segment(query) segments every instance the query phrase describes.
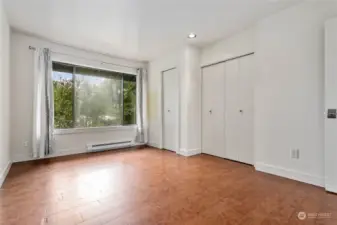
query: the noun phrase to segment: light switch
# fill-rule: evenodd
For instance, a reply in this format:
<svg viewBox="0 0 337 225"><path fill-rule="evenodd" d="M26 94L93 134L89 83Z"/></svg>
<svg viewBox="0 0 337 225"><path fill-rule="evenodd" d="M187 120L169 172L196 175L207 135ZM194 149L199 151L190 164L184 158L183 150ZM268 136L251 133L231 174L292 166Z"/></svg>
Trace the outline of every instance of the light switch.
<svg viewBox="0 0 337 225"><path fill-rule="evenodd" d="M328 119L336 119L337 117L337 109L328 109L327 116Z"/></svg>

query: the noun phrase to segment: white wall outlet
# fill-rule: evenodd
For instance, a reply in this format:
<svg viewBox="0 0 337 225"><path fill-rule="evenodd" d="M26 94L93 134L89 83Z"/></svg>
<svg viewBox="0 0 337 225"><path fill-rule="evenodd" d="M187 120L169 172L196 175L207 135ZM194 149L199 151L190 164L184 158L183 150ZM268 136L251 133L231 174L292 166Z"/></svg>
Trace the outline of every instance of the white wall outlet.
<svg viewBox="0 0 337 225"><path fill-rule="evenodd" d="M300 157L300 150L298 149L291 149L291 158L294 159L299 159Z"/></svg>
<svg viewBox="0 0 337 225"><path fill-rule="evenodd" d="M24 144L23 142L24 147L28 147L28 141L24 141Z"/></svg>

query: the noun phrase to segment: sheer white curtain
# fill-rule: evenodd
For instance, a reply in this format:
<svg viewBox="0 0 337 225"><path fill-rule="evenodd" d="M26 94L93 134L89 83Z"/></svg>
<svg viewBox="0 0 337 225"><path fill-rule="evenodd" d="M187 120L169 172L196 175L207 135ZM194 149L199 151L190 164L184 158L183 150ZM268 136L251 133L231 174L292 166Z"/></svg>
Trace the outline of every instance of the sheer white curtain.
<svg viewBox="0 0 337 225"><path fill-rule="evenodd" d="M33 158L42 158L47 155L51 153L52 149L53 119L53 108L51 98L52 91L51 69L52 65L51 60L51 53L49 49L36 49L34 52L34 89L33 112L33 129L32 142Z"/></svg>
<svg viewBox="0 0 337 225"><path fill-rule="evenodd" d="M147 76L147 71L144 69L138 69L137 78L137 108L136 112L137 118L137 132L136 141L137 143L146 144L147 142L147 94L147 90L148 84L147 86L148 81Z"/></svg>

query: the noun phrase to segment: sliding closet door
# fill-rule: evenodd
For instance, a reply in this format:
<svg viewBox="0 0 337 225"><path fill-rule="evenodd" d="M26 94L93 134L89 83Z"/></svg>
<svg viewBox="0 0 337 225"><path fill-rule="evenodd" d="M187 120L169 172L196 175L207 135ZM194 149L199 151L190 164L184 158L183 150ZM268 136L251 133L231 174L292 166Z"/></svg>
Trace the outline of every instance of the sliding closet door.
<svg viewBox="0 0 337 225"><path fill-rule="evenodd" d="M253 98L254 78L253 55L244 57L226 62L226 97L225 95L226 103L226 111L225 115L226 127L226 158L237 161L243 162L249 164L253 164L254 160L253 158L254 154L253 149L254 149L253 134Z"/></svg>
<svg viewBox="0 0 337 225"><path fill-rule="evenodd" d="M240 128L241 123L240 121L241 117L240 112L241 108L240 99L239 92L240 94L239 87L239 60L237 59L235 60L229 61L225 63L226 84L225 91L226 89L225 102L226 111L225 115L226 127L225 125L226 141L226 155L225 157L229 159L238 161L240 148L240 142L245 141L243 136L241 134L241 126Z"/></svg>
<svg viewBox="0 0 337 225"><path fill-rule="evenodd" d="M220 157L224 157L225 153L224 138L225 140L224 125L225 127L224 114L224 110L225 82L224 77L225 79L224 63L215 65L203 68L202 75L202 152L207 154L214 155Z"/></svg>
<svg viewBox="0 0 337 225"><path fill-rule="evenodd" d="M240 91L239 96L240 107L239 118L238 122L240 127L240 136L244 139L239 144L238 160L245 163L250 164L254 164L254 109L253 105L254 99L254 87L255 77L253 59L254 61L254 56L253 55L240 58L239 63L240 70L239 77L239 86L238 90Z"/></svg>
<svg viewBox="0 0 337 225"><path fill-rule="evenodd" d="M163 148L169 150L173 151L177 151L179 146L178 139L179 132L178 127L178 103L179 91L178 74L177 69L173 69L168 71L163 72L163 130Z"/></svg>

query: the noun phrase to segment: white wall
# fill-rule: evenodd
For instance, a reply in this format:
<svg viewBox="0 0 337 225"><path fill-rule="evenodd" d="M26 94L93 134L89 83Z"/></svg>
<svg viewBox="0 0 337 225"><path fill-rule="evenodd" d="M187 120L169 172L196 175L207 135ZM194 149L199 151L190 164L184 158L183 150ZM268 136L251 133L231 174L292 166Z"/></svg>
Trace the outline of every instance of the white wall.
<svg viewBox="0 0 337 225"><path fill-rule="evenodd" d="M10 53L9 49L10 43L10 32L9 27L5 13L3 7L2 1L0 1L0 33L1 31L0 40L0 188L5 178L10 162L9 132L10 128L9 123L10 113L9 100L10 96L9 73L9 63Z"/></svg>
<svg viewBox="0 0 337 225"><path fill-rule="evenodd" d="M174 51L160 58L149 63L149 92L148 96L149 108L149 144L156 147L162 148L162 92L162 71L175 67L177 67L179 79L180 84L179 103L179 149L176 149L177 153L188 155L195 154L201 150L201 110L200 106L201 90L200 79L201 81L200 60L200 50L194 46L186 45L181 48L180 50Z"/></svg>
<svg viewBox="0 0 337 225"><path fill-rule="evenodd" d="M98 67L114 67L106 64L102 65L99 61L114 63L135 67L146 67L144 63L109 57L110 56L87 52L77 49L53 43L33 37L14 31L11 36L11 110L12 114L11 119L11 130L10 134L11 138L10 143L13 161L22 161L31 159L32 151L31 147L32 125L32 121L33 79L33 51L29 50L29 46L42 47L48 47L54 52L70 54L66 55L54 53L58 59L69 62ZM135 127L124 127L119 129L114 129L107 131L71 134L55 135L55 150L54 155L61 155L85 152L85 145L88 143L99 143L104 141L108 141L133 138L136 132ZM24 144L27 140L29 145L25 148ZM118 70L119 68L110 68ZM73 55L77 57L68 56Z"/></svg>
<svg viewBox="0 0 337 225"><path fill-rule="evenodd" d="M162 71L172 68L176 67L178 71L178 74L180 74L180 51L174 51L156 60L149 62L148 77L148 109L149 131L149 145L156 147L161 148L162 139L161 135L162 131L162 115L161 117L162 111L162 96L161 92L162 88L161 78L162 74Z"/></svg>
<svg viewBox="0 0 337 225"><path fill-rule="evenodd" d="M180 125L181 129L180 148L179 150L183 155L194 154L197 152L201 152L201 81L200 58L200 50L197 48L189 45L184 47L181 53L180 60L180 70L181 68L180 77Z"/></svg>
<svg viewBox="0 0 337 225"><path fill-rule="evenodd" d="M255 118L255 169L314 184L324 186L324 55L324 22L328 19L337 15L337 2L329 1L303 2L260 21L253 27L231 37L214 44L203 49L202 54L202 65L226 59L254 51L258 76L254 96ZM291 159L291 148L300 149L300 159Z"/></svg>
<svg viewBox="0 0 337 225"><path fill-rule="evenodd" d="M326 22L325 27L325 82L325 112L327 113L328 109L337 109L337 46L337 17ZM328 119L326 113L325 118L325 182L326 190L337 193L337 162L336 164L337 156L337 119Z"/></svg>
<svg viewBox="0 0 337 225"><path fill-rule="evenodd" d="M256 45L257 67L260 78L256 89L255 98L256 117L255 122L255 135L256 163L258 168L271 171L300 180L318 185L324 185L324 65L324 22L329 18L337 14L337 2L327 1L317 1L303 3L274 15L258 23L256 39ZM292 148L300 149L300 160L294 160L290 158L290 152Z"/></svg>
<svg viewBox="0 0 337 225"><path fill-rule="evenodd" d="M202 66L226 60L235 57L243 55L254 52L255 48L255 33L256 31L255 26L247 29L230 37L212 44L202 49L201 60L201 64Z"/></svg>

